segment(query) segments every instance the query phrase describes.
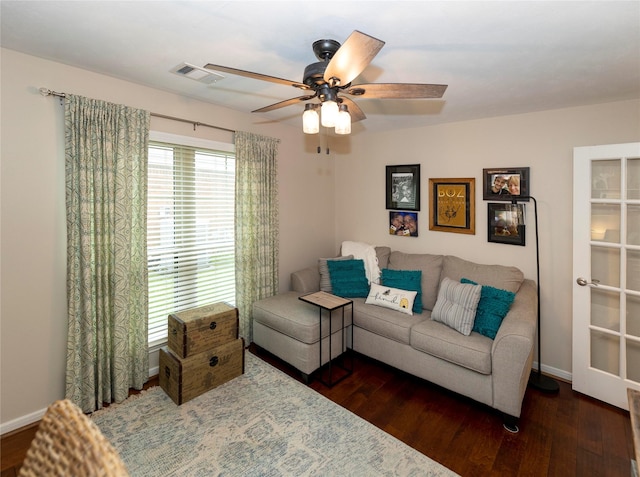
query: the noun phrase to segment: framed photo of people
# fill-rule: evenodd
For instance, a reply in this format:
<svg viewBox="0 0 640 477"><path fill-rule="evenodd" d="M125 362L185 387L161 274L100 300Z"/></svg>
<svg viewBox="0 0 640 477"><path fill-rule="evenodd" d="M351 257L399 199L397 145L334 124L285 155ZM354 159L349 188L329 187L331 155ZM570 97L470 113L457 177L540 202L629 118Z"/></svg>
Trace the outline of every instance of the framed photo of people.
<svg viewBox="0 0 640 477"><path fill-rule="evenodd" d="M524 222L525 208L525 204L497 203L488 203L488 222L487 226L488 232L488 241L492 242L524 246L525 244L525 227Z"/></svg>
<svg viewBox="0 0 640 477"><path fill-rule="evenodd" d="M432 230L466 234L475 234L475 178L467 178L439 179L429 178L429 196L430 200L429 217L429 229Z"/></svg>
<svg viewBox="0 0 640 477"><path fill-rule="evenodd" d="M386 166L386 209L390 209L412 211L420 211L420 164L413 165L394 165Z"/></svg>
<svg viewBox="0 0 640 477"><path fill-rule="evenodd" d="M389 234L392 235L407 237L418 237L418 212L398 211L389 211Z"/></svg>
<svg viewBox="0 0 640 477"><path fill-rule="evenodd" d="M519 196L529 196L529 167L521 168L501 168L483 169L483 199L494 201L510 201ZM530 199L527 198L518 200L528 201Z"/></svg>

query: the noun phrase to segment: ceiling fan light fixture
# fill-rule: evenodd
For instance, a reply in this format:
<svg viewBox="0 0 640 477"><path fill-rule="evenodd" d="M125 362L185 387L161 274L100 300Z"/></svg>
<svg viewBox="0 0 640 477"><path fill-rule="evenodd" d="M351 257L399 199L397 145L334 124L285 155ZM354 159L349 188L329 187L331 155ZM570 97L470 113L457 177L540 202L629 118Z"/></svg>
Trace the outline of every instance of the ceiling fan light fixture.
<svg viewBox="0 0 640 477"><path fill-rule="evenodd" d="M315 104L305 104L305 110L303 114L303 132L307 134L317 134L319 131L319 117L316 106Z"/></svg>
<svg viewBox="0 0 640 477"><path fill-rule="evenodd" d="M351 116L348 110L348 106L344 104L340 104L338 113L335 125L335 133L342 135L351 134Z"/></svg>
<svg viewBox="0 0 640 477"><path fill-rule="evenodd" d="M335 101L331 100L327 100L322 103L321 112L321 123L323 127L335 127L336 121L339 111L338 105Z"/></svg>
<svg viewBox="0 0 640 477"><path fill-rule="evenodd" d="M302 90L307 94L275 103L252 111L254 113L265 113L289 106L315 99L314 107L306 107L303 116L303 128L305 133L312 134L319 133L318 116L323 127L335 128L341 103L348 107L342 108L344 118L338 128L337 134L350 134L350 123L365 120L366 116L357 103L348 97L355 96L365 99L420 99L441 98L448 85L408 83L377 83L352 85L352 81L356 80L368 66L384 45L384 41L355 30L342 45L334 40L319 40L313 43L313 50L319 61L305 66L302 82L277 77L230 67L208 63L201 69L223 72L231 75L289 86ZM187 76L199 68L188 64L181 64L176 69L176 74Z"/></svg>

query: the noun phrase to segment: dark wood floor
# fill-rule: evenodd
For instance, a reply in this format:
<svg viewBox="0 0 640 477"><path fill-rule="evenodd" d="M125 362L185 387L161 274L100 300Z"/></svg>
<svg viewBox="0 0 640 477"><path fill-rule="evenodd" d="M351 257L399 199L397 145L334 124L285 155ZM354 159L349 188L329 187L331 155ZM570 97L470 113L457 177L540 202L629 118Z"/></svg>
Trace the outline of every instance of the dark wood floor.
<svg viewBox="0 0 640 477"><path fill-rule="evenodd" d="M569 384L561 382L558 395L548 395L533 389L528 389L524 400L519 433L512 434L504 430L500 413L466 398L357 354L354 374L330 389L316 380L311 380L310 387L435 460L463 476L629 476L633 450L629 413L572 391ZM15 476L35 431L34 427L2 437L2 477ZM263 350L251 346L250 351L297 379L302 379L295 370ZM149 385L158 384L154 379Z"/></svg>

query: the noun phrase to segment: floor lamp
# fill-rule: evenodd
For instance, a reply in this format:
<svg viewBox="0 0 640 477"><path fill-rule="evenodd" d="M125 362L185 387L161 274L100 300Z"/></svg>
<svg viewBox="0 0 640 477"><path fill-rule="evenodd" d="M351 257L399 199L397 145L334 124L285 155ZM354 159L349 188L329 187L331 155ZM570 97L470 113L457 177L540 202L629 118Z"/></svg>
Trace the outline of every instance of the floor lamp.
<svg viewBox="0 0 640 477"><path fill-rule="evenodd" d="M537 279L537 336L538 358L538 367L537 372L533 371L530 375L529 384L532 387L547 393L555 393L559 391L559 384L553 379L542 374L541 369L541 318L540 295L540 265L539 248L538 225L537 202L533 196L519 196L512 200L512 204L516 205L518 201L530 199L534 202L535 237L536 255Z"/></svg>

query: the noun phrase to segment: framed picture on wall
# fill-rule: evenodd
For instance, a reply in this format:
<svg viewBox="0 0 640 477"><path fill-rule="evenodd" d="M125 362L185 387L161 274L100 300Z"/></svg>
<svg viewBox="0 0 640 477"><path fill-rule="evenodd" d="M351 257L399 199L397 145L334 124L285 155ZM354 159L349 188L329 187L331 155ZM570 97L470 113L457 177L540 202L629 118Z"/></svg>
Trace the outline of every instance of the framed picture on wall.
<svg viewBox="0 0 640 477"><path fill-rule="evenodd" d="M418 237L418 212L396 211L389 211L389 234L392 235L407 237Z"/></svg>
<svg viewBox="0 0 640 477"><path fill-rule="evenodd" d="M491 242L525 246L525 227L524 222L525 208L525 204L497 203L488 203L488 221L487 225L488 233L488 241Z"/></svg>
<svg viewBox="0 0 640 477"><path fill-rule="evenodd" d="M429 229L433 230L467 234L475 234L475 178L434 179L429 178L429 195L431 202L429 210Z"/></svg>
<svg viewBox="0 0 640 477"><path fill-rule="evenodd" d="M529 167L521 168L503 168L483 169L483 200L502 201L509 201L518 196L529 196ZM530 199L520 199L519 200L527 201Z"/></svg>
<svg viewBox="0 0 640 477"><path fill-rule="evenodd" d="M420 211L420 164L412 165L394 165L386 166L386 208L399 210L416 211Z"/></svg>

